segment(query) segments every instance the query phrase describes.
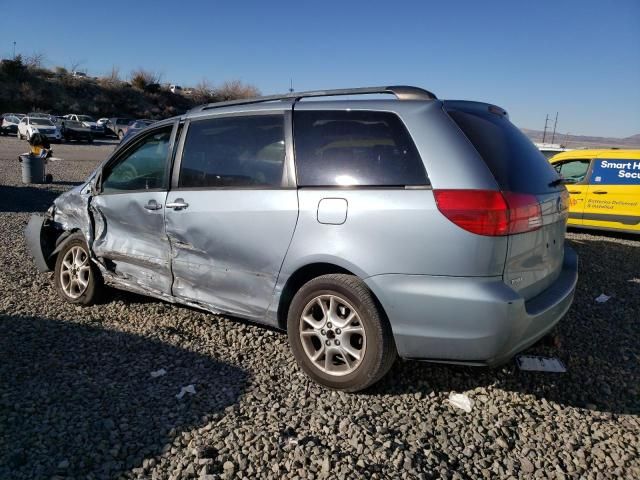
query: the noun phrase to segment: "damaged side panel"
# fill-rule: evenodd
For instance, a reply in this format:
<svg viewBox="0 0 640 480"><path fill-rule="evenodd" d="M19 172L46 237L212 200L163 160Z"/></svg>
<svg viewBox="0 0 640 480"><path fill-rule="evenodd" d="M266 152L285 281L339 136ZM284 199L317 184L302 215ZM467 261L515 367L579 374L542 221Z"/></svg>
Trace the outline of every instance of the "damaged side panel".
<svg viewBox="0 0 640 480"><path fill-rule="evenodd" d="M55 261L55 255L68 235L73 232L80 232L84 235L88 245L91 245L92 237L92 224L88 209L88 205L91 192L91 179L86 183L76 187L56 198L51 208L44 215L33 215L25 229L25 234L27 246L33 257L37 267L40 272L53 270Z"/></svg>
<svg viewBox="0 0 640 480"><path fill-rule="evenodd" d="M169 203L179 197L190 206L181 210L166 210L166 227L172 247L173 295L180 299L202 305L208 305L229 313L254 320L262 321L271 298L278 275L296 225L298 210L297 191L292 189L255 190L214 190L170 192L168 196Z"/></svg>

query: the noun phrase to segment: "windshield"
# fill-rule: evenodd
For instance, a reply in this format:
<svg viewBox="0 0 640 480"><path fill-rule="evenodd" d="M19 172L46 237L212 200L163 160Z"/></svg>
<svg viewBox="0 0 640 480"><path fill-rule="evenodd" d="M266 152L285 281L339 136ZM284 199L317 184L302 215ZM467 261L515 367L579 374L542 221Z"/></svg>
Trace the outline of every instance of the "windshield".
<svg viewBox="0 0 640 480"><path fill-rule="evenodd" d="M53 126L52 122L46 119L38 118L33 118L29 120L32 125L49 126Z"/></svg>
<svg viewBox="0 0 640 480"><path fill-rule="evenodd" d="M91 117L86 115L79 115L78 118L79 121L88 122L92 122L96 121Z"/></svg>

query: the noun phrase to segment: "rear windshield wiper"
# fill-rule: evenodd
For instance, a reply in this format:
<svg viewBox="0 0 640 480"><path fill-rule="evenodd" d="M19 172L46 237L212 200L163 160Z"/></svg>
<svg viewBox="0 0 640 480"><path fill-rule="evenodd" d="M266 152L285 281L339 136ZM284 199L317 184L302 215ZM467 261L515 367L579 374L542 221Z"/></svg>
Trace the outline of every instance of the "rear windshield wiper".
<svg viewBox="0 0 640 480"><path fill-rule="evenodd" d="M563 183L564 179L563 178L559 178L553 181L548 184L549 187L554 187L559 185Z"/></svg>

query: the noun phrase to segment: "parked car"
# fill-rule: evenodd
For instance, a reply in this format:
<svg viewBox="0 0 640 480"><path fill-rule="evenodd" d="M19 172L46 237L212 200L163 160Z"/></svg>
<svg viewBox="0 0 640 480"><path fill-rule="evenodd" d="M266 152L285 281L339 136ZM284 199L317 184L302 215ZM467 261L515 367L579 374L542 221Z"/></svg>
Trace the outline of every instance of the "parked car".
<svg viewBox="0 0 640 480"><path fill-rule="evenodd" d="M630 150L608 149L588 150L570 150L553 156L550 161L567 186L570 196L570 204L568 224L573 227L590 229L609 230L640 234L640 150Z"/></svg>
<svg viewBox="0 0 640 480"><path fill-rule="evenodd" d="M99 118L96 123L98 127L102 128L104 130L105 134L107 134L108 126L109 119L105 117L101 118Z"/></svg>
<svg viewBox="0 0 640 480"><path fill-rule="evenodd" d="M26 116L30 117L31 118L40 118L52 120L53 115L47 113L41 112L29 112Z"/></svg>
<svg viewBox="0 0 640 480"><path fill-rule="evenodd" d="M66 120L70 120L82 123L85 126L89 128L94 136L103 136L105 133L105 126L99 126L95 119L93 117L86 115L73 114L69 114L62 117Z"/></svg>
<svg viewBox="0 0 640 480"><path fill-rule="evenodd" d="M157 122L121 144L84 184L60 196L44 217L33 216L26 230L27 242L40 271L54 270L55 289L64 301L83 305L92 303L105 283L172 302L260 322L286 330L295 359L312 380L331 388L354 392L373 384L387 372L398 354L403 358L498 366L545 335L570 309L577 280L577 255L564 243L569 196L557 173L499 107L480 102L439 100L430 92L413 86L296 93L200 106L181 117ZM392 93L398 100L352 99L299 102L305 97Z"/></svg>
<svg viewBox="0 0 640 480"><path fill-rule="evenodd" d="M20 113L4 113L0 116L3 118L7 116L14 116L19 118L20 119L26 116L26 114Z"/></svg>
<svg viewBox="0 0 640 480"><path fill-rule="evenodd" d="M108 123L106 124L106 128L119 138L121 141L125 135L129 126L135 120L128 118L113 117L109 119Z"/></svg>
<svg viewBox="0 0 640 480"><path fill-rule="evenodd" d="M70 141L74 140L79 141L85 141L89 143L93 143L93 135L91 129L87 127L83 123L71 120L65 120L64 124L63 124L61 133L65 141Z"/></svg>
<svg viewBox="0 0 640 480"><path fill-rule="evenodd" d="M169 91L170 89L171 93L177 94L182 92L182 87L179 85L170 85Z"/></svg>
<svg viewBox="0 0 640 480"><path fill-rule="evenodd" d="M143 129L156 122L152 120L143 119L139 119L141 120L136 120L129 125L126 132L120 141L123 141L128 138L136 134Z"/></svg>
<svg viewBox="0 0 640 480"><path fill-rule="evenodd" d="M17 134L18 125L21 119L14 115L3 115L0 121L0 133L3 135L13 134Z"/></svg>
<svg viewBox="0 0 640 480"><path fill-rule="evenodd" d="M18 139L25 139L29 140L34 133L39 133L47 138L47 139L55 141L60 141L62 137L60 130L52 121L46 118L32 117L27 116L21 119L18 125L17 135Z"/></svg>

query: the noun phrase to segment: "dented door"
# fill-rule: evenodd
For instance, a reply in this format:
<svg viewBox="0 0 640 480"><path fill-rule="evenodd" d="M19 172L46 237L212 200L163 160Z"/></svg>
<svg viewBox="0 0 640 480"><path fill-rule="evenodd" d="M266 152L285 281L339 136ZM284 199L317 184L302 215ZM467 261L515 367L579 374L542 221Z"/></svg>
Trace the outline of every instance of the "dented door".
<svg viewBox="0 0 640 480"><path fill-rule="evenodd" d="M164 216L168 184L168 160L173 140L174 125L170 124L153 130L132 141L128 147L105 166L100 183L100 193L90 200L95 226L93 249L96 256L103 265L111 279L135 290L141 290L159 296L169 295L171 288L170 246L165 230Z"/></svg>
<svg viewBox="0 0 640 480"><path fill-rule="evenodd" d="M173 296L214 311L225 312L260 321L267 310L277 278L295 228L298 214L298 193L289 182L287 147L290 143L290 135L285 143L284 114L281 110L255 112L249 115L216 116L190 121L177 155L172 188L167 197L166 226L172 249Z"/></svg>
<svg viewBox="0 0 640 480"><path fill-rule="evenodd" d="M168 197L168 205L180 202L189 206L182 209L167 209L166 223L173 250L172 266L174 278L173 295L212 309L254 319L260 319L267 309L280 269L295 227L298 204L296 190L254 190L228 191L193 191L171 192Z"/></svg>

